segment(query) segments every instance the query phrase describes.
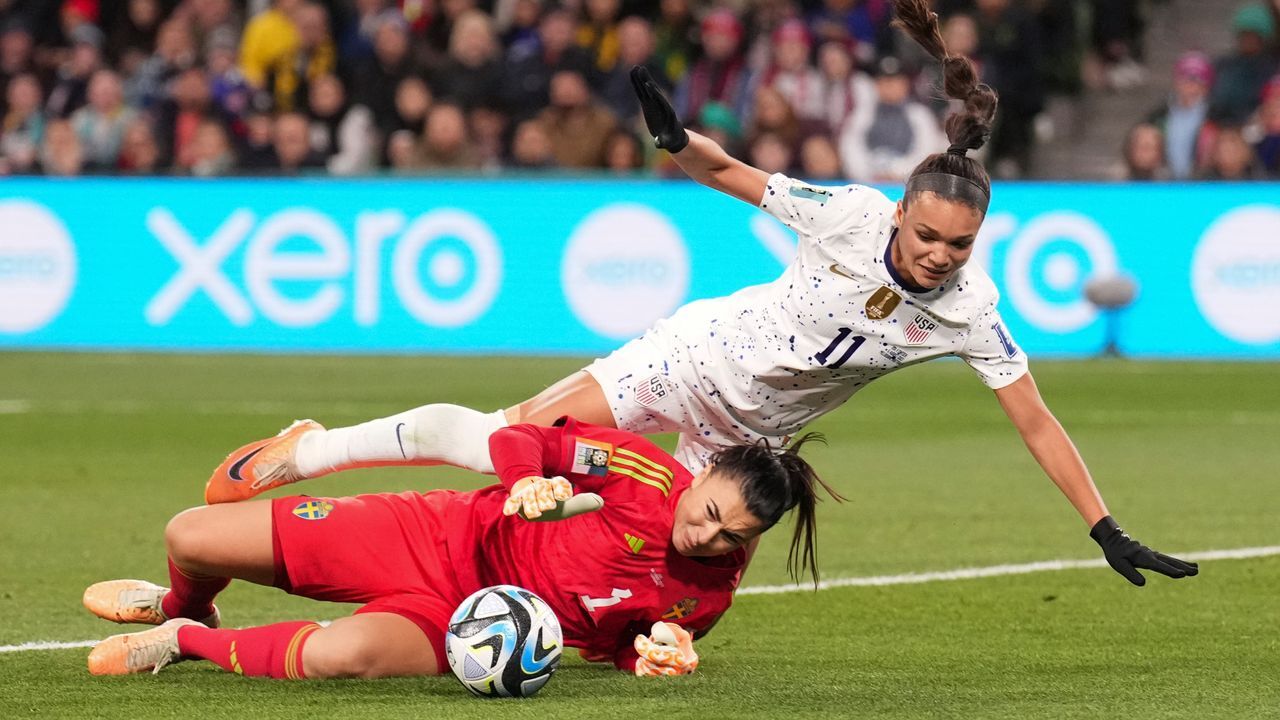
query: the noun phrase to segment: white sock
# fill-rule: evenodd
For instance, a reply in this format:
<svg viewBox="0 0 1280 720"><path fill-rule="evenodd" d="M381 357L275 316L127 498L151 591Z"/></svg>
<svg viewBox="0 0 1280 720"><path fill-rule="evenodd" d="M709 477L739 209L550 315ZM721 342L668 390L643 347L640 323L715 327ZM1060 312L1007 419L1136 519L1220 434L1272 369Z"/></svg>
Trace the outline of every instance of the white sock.
<svg viewBox="0 0 1280 720"><path fill-rule="evenodd" d="M363 463L400 464L440 463L489 474L494 472L488 445L489 435L507 425L504 410L486 414L464 407L446 404L430 404L399 414L349 427L306 433L300 438L294 460L300 473L308 478L346 469Z"/></svg>

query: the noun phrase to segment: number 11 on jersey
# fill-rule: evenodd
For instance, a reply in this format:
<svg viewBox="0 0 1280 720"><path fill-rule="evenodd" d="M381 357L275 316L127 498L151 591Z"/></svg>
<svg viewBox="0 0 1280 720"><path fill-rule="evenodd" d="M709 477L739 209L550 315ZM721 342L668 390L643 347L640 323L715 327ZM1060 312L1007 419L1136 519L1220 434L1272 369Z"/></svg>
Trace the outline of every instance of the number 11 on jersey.
<svg viewBox="0 0 1280 720"><path fill-rule="evenodd" d="M830 369L838 369L844 365L866 340L866 336L858 335L849 338L852 328L842 327L837 334L825 349L814 355L815 360ZM847 339L851 339L849 346L835 362L828 365L827 361L840 345Z"/></svg>

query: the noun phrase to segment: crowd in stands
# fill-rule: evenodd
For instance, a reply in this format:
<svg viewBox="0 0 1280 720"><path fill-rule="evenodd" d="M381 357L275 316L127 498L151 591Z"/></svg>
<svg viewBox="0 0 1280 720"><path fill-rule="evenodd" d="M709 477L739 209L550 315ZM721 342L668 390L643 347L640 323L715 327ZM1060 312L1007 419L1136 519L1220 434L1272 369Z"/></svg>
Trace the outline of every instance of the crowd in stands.
<svg viewBox="0 0 1280 720"><path fill-rule="evenodd" d="M629 68L643 64L665 87L685 122L759 168L816 179L900 182L921 158L946 147L938 68L917 46L890 29L891 0L98 0L0 0L0 175L149 174L208 176L246 174L472 173L515 169L674 173L673 163L649 143L629 81ZM949 48L972 57L1001 98L1000 114L984 159L1000 178L1031 173L1035 122L1049 94L1077 94L1095 66L1113 86L1141 82L1141 0L935 0ZM1131 134L1126 152L1133 177L1184 177L1228 170L1230 153L1256 152L1248 173L1277 171L1280 82L1265 83L1275 56L1275 3L1243 18L1239 52L1216 62L1191 54L1179 62L1179 83L1168 108Z"/></svg>
<svg viewBox="0 0 1280 720"><path fill-rule="evenodd" d="M1167 102L1130 130L1123 147L1124 177L1131 180L1248 180L1280 177L1280 35L1280 0L1254 1L1241 6L1230 21L1235 44L1232 51L1215 59L1196 49L1184 52L1173 67L1173 83Z"/></svg>

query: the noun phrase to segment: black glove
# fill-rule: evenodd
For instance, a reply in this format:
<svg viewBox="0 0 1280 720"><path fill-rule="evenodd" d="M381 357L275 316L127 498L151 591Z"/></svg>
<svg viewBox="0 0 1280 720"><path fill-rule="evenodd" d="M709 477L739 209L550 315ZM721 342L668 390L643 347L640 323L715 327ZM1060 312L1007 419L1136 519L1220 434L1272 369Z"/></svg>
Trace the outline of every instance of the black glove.
<svg viewBox="0 0 1280 720"><path fill-rule="evenodd" d="M1108 515L1101 519L1091 528L1090 535L1101 547L1107 561L1113 569L1137 586L1144 586L1146 581L1136 568L1150 569L1173 578L1198 575L1198 565L1157 552L1133 539L1121 529L1112 517Z"/></svg>
<svg viewBox="0 0 1280 720"><path fill-rule="evenodd" d="M684 149L689 144L689 137L670 103L662 93L645 67L637 65L632 68L630 75L633 86L642 108L645 121L650 134L654 139L656 146L674 154Z"/></svg>

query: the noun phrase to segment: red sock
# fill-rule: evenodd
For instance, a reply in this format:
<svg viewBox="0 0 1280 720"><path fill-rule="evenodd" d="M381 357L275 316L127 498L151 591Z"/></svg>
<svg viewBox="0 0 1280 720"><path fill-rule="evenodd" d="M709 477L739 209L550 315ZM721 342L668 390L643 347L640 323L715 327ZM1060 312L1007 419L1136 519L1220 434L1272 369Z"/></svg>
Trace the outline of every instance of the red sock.
<svg viewBox="0 0 1280 720"><path fill-rule="evenodd" d="M192 625L179 628L177 636L180 652L185 656L210 660L229 671L249 677L268 677L280 679L304 679L302 651L307 639L321 626L313 622L295 621L242 629L213 629Z"/></svg>
<svg viewBox="0 0 1280 720"><path fill-rule="evenodd" d="M200 575L184 571L169 558L170 592L165 595L161 604L161 610L167 618L183 617L198 620L203 620L213 613L213 598L230 584L230 578L224 578Z"/></svg>

